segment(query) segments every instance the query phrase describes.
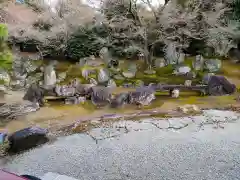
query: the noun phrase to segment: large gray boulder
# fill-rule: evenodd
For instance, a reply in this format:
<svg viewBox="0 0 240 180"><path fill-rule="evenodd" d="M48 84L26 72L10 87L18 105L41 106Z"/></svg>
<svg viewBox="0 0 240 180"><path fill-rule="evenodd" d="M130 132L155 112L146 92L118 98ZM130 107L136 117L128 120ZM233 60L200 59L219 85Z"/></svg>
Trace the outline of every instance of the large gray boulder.
<svg viewBox="0 0 240 180"><path fill-rule="evenodd" d="M110 103L112 98L112 94L111 92L112 88L110 88L102 86L93 86L92 88L91 86L90 92L91 96L91 100L94 105L98 107L103 106L104 106Z"/></svg>
<svg viewBox="0 0 240 180"><path fill-rule="evenodd" d="M215 59L209 59L205 61L204 64L204 68L210 72L216 72L220 70L222 65L222 64L221 60Z"/></svg>
<svg viewBox="0 0 240 180"><path fill-rule="evenodd" d="M27 100L34 103L38 103L41 106L45 105L44 104L44 89L43 89L36 84L32 84L28 89L23 98L25 100Z"/></svg>
<svg viewBox="0 0 240 180"><path fill-rule="evenodd" d="M79 84L76 88L76 94L81 96L90 97L91 93L91 88L96 85L92 84Z"/></svg>
<svg viewBox="0 0 240 180"><path fill-rule="evenodd" d="M129 93L119 93L121 94L117 94L114 98L114 99L111 100L111 102L110 106L113 108L118 108L124 106L124 105L129 103L130 99L129 98Z"/></svg>
<svg viewBox="0 0 240 180"><path fill-rule="evenodd" d="M155 92L153 88L149 87L140 87L142 88L137 88L136 91L132 92L129 92L129 103L132 104L141 105L145 106L150 105L151 102L155 99L156 99L154 92L155 94Z"/></svg>
<svg viewBox="0 0 240 180"><path fill-rule="evenodd" d="M54 69L54 65L52 64L47 65L44 69L44 88L46 89L54 87L56 85L57 79L56 73Z"/></svg>
<svg viewBox="0 0 240 180"><path fill-rule="evenodd" d="M23 129L16 132L12 134L8 137L8 140L10 144L9 152L13 153L17 153L37 146L47 142L48 141L47 134L48 131L45 129L37 127L29 127L24 129Z"/></svg>
<svg viewBox="0 0 240 180"><path fill-rule="evenodd" d="M211 76L208 82L208 94L210 95L217 96L215 95L220 95L233 94L236 90L236 85L231 83L232 82L229 82L224 76L220 76L215 75Z"/></svg>

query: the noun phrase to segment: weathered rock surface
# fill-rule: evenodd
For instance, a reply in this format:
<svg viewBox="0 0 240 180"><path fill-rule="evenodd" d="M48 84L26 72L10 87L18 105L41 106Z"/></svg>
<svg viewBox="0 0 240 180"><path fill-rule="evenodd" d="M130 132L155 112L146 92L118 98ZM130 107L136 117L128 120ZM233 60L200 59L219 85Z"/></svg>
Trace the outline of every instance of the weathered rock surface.
<svg viewBox="0 0 240 180"><path fill-rule="evenodd" d="M99 83L104 83L108 81L110 79L109 74L106 69L100 69L97 77Z"/></svg>
<svg viewBox="0 0 240 180"><path fill-rule="evenodd" d="M110 104L112 108L116 108L124 106L124 105L129 103L129 93L121 93L117 95L114 97L115 98L111 100L111 104Z"/></svg>
<svg viewBox="0 0 240 180"><path fill-rule="evenodd" d="M212 76L211 76L208 82L208 94L211 95L220 95L233 94L236 90L236 85L233 84L229 82L226 78L227 77L214 75Z"/></svg>
<svg viewBox="0 0 240 180"><path fill-rule="evenodd" d="M157 58L159 59L155 59L154 64L155 67L158 68L164 67L166 64L165 65L165 60L162 58Z"/></svg>
<svg viewBox="0 0 240 180"><path fill-rule="evenodd" d="M9 103L9 102L4 104L0 106L0 119L5 122L10 120L12 119L16 119L31 112L35 112L35 111L39 110L40 107L38 103L36 102L24 101L19 102Z"/></svg>
<svg viewBox="0 0 240 180"><path fill-rule="evenodd" d="M96 74L96 70L90 69L84 69L83 67L82 71L82 75L86 80L90 78L91 75Z"/></svg>
<svg viewBox="0 0 240 180"><path fill-rule="evenodd" d="M47 142L48 141L47 134L47 130L41 128L35 127L30 127L18 131L10 135L8 139L10 146L9 152L17 153L23 151L23 150L27 150L36 146Z"/></svg>
<svg viewBox="0 0 240 180"><path fill-rule="evenodd" d="M168 43L170 44L166 45L165 50L164 48L165 54L164 58L166 59L167 64L176 64L178 61L180 55L177 51L176 48L176 44L172 43Z"/></svg>
<svg viewBox="0 0 240 180"><path fill-rule="evenodd" d="M44 89L43 89L37 85L36 84L32 84L28 89L23 98L25 100L27 100L34 103L38 103L41 106L45 105L44 104Z"/></svg>
<svg viewBox="0 0 240 180"><path fill-rule="evenodd" d="M76 93L76 88L71 86L65 85L56 85L55 90L55 91L58 97L59 96L67 97L74 96Z"/></svg>
<svg viewBox="0 0 240 180"><path fill-rule="evenodd" d="M174 71L173 74L178 75L184 75L190 72L191 72L191 68L188 66L181 66L177 67Z"/></svg>
<svg viewBox="0 0 240 180"><path fill-rule="evenodd" d="M108 82L107 87L113 88L117 87L116 82L112 79L111 78Z"/></svg>
<svg viewBox="0 0 240 180"><path fill-rule="evenodd" d="M76 105L77 104L84 104L86 101L86 97L79 96L81 97L77 96L72 96L74 97L69 97L65 99L65 104L70 104L68 105L72 104Z"/></svg>
<svg viewBox="0 0 240 180"><path fill-rule="evenodd" d="M91 130L85 134L75 134L71 136L58 138L56 142L37 148L20 155L12 157L9 161L2 165L3 169L20 174L31 174L40 177L47 172L56 172L80 179L126 179L138 180L143 179L159 180L159 178L177 180L181 179L188 180L194 179L199 180L205 179L214 180L238 179L239 173L239 163L240 158L239 151L239 114L227 111L206 111L203 116L163 119L159 118L153 119L152 118L146 119L141 122L123 121L117 122L104 128L100 128ZM211 119L218 119L219 123L223 123L224 129L220 128L214 129L213 126L215 122L206 123L207 115L211 116Z"/></svg>
<svg viewBox="0 0 240 180"><path fill-rule="evenodd" d="M111 88L106 87L102 86L94 86L90 88L91 100L94 105L98 107L107 105L108 104L111 102L112 95L111 92Z"/></svg>
<svg viewBox="0 0 240 180"><path fill-rule="evenodd" d="M209 60L205 60L204 64L205 68L206 69L210 72L215 72L219 71L222 65L222 64L221 60L215 59L207 59Z"/></svg>
<svg viewBox="0 0 240 180"><path fill-rule="evenodd" d="M194 69L198 71L198 70L202 70L204 66L204 60L203 56L199 55L197 55L194 60L193 62L192 60L192 65Z"/></svg>
<svg viewBox="0 0 240 180"><path fill-rule="evenodd" d="M140 87L142 88L137 88L136 91L132 92L129 92L129 102L130 104L134 104L146 106L148 105L156 98L154 94L155 92L152 88L148 87Z"/></svg>
<svg viewBox="0 0 240 180"><path fill-rule="evenodd" d="M4 85L9 86L10 81L11 79L9 74L5 71L0 69L0 82L3 82Z"/></svg>
<svg viewBox="0 0 240 180"><path fill-rule="evenodd" d="M44 72L44 86L47 90L50 86L50 88L55 86L57 81L57 78L56 73L54 69L54 66L51 64L49 64L49 65L45 67Z"/></svg>

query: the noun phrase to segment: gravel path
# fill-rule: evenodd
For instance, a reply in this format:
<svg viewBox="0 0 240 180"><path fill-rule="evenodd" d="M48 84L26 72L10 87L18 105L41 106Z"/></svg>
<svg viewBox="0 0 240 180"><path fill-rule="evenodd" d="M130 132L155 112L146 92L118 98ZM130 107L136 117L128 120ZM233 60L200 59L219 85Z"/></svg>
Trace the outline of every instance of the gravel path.
<svg viewBox="0 0 240 180"><path fill-rule="evenodd" d="M127 121L114 123L111 128L100 128L94 129L86 134L76 134L71 136L59 138L56 142L42 146L20 155L13 157L2 167L10 171L22 174L27 173L41 177L45 173L50 171L74 177L80 180L163 180L234 180L240 179L240 126L239 115L232 112L212 111L206 111L204 116L178 119L160 120L146 119L140 123Z"/></svg>

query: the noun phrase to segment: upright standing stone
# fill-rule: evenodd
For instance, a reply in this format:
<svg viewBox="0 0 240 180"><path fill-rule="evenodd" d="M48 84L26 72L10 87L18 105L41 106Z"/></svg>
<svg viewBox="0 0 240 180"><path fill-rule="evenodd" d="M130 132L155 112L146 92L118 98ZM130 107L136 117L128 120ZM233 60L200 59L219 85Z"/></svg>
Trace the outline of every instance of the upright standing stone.
<svg viewBox="0 0 240 180"><path fill-rule="evenodd" d="M184 53L180 53L178 60L178 64L183 63L185 60L185 54Z"/></svg>
<svg viewBox="0 0 240 180"><path fill-rule="evenodd" d="M110 53L107 47L104 47L99 51L99 55L101 59L102 59L105 64L109 64L109 63L112 58Z"/></svg>
<svg viewBox="0 0 240 180"><path fill-rule="evenodd" d="M98 78L98 82L101 83L107 82L110 78L109 75L106 70L102 68L101 70L100 68L97 78Z"/></svg>
<svg viewBox="0 0 240 180"><path fill-rule="evenodd" d="M154 65L156 68L160 68L165 66L165 62L164 58L157 58L156 60L155 58Z"/></svg>
<svg viewBox="0 0 240 180"><path fill-rule="evenodd" d="M177 47L176 44L172 43L168 43L170 44L166 45L165 50L164 48L165 53L164 57L166 60L167 64L174 64L178 63L178 60L180 55L177 51Z"/></svg>
<svg viewBox="0 0 240 180"><path fill-rule="evenodd" d="M54 66L51 64L50 64L46 66L44 70L44 86L45 88L54 87L56 85L57 79L56 73L54 69Z"/></svg>
<svg viewBox="0 0 240 180"><path fill-rule="evenodd" d="M203 56L199 55L197 55L195 59L192 63L193 68L198 71L198 70L202 70L204 66L204 60Z"/></svg>

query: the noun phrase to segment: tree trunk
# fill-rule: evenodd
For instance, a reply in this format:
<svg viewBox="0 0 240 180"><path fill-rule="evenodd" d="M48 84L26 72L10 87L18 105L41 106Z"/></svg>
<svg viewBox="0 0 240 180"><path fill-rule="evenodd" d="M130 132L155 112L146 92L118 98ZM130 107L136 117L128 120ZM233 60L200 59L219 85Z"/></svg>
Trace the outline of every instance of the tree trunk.
<svg viewBox="0 0 240 180"><path fill-rule="evenodd" d="M149 57L149 62L152 69L153 63L153 55L155 47L155 44L153 44L150 49L149 55L148 59Z"/></svg>
<svg viewBox="0 0 240 180"><path fill-rule="evenodd" d="M145 27L144 34L144 57L145 63L147 67L147 69L151 69L151 62L149 56L150 58L150 54L148 48L148 41L146 29Z"/></svg>
<svg viewBox="0 0 240 180"><path fill-rule="evenodd" d="M148 69L150 65L149 56L150 52L149 54L148 48L146 45L144 48L144 60L147 67Z"/></svg>

